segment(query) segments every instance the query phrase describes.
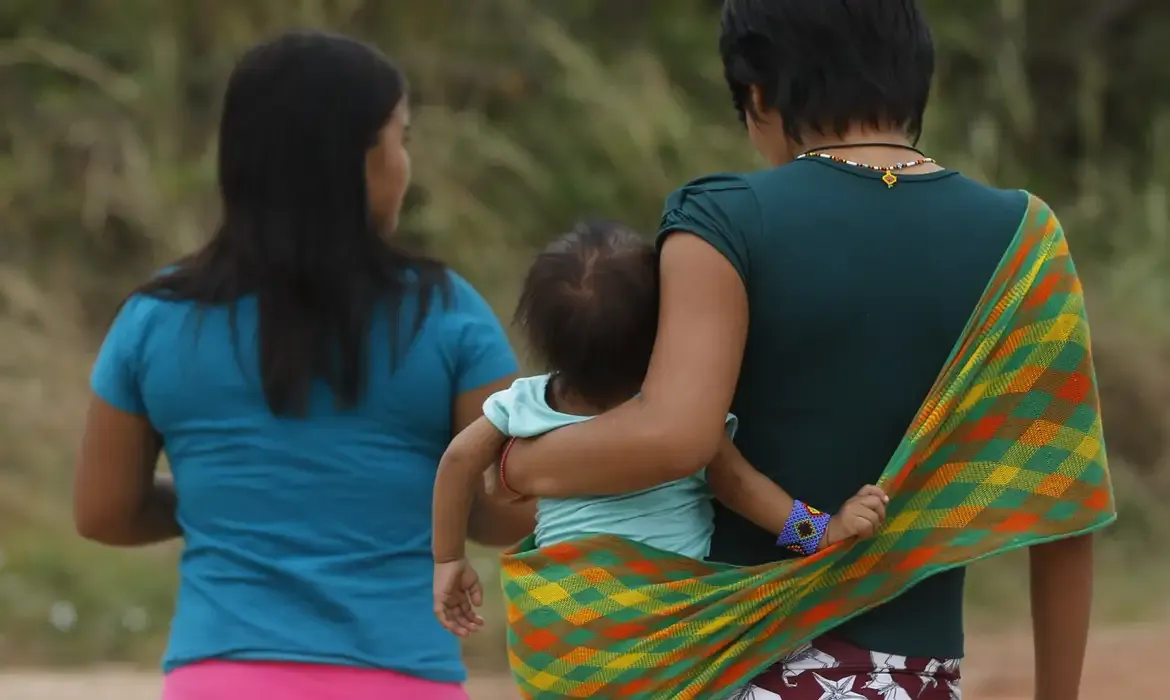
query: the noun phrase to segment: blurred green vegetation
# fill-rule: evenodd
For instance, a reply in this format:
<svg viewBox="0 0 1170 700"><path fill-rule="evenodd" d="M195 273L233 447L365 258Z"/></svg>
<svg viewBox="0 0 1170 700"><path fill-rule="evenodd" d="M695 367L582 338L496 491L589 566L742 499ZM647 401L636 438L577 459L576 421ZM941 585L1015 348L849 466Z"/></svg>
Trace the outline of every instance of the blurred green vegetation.
<svg viewBox="0 0 1170 700"><path fill-rule="evenodd" d="M731 109L716 54L718 0L645 0L640 3L534 0L387 2L362 0L6 0L0 14L0 336L0 659L44 663L126 660L154 663L164 638L175 584L174 548L117 553L80 542L72 533L68 506L71 459L84 408L88 363L115 304L144 274L201 242L217 220L213 159L219 92L234 59L247 45L287 27L328 27L374 40L406 68L414 85L416 181L402 235L428 247L473 280L505 317L531 250L582 215L599 214L653 229L664 194L697 174L760 167ZM1156 564L1170 525L1161 503L1170 492L1170 370L1170 75L1170 3L1153 0L925 0L939 46L937 81L922 145L943 164L1000 186L1030 189L1058 210L1088 281L1110 449L1123 514L1108 538L1104 555L1109 614L1133 615L1164 578ZM980 608L1018 609L1021 568L990 565L976 570L971 599ZM498 623L472 650L487 663L501 660Z"/></svg>

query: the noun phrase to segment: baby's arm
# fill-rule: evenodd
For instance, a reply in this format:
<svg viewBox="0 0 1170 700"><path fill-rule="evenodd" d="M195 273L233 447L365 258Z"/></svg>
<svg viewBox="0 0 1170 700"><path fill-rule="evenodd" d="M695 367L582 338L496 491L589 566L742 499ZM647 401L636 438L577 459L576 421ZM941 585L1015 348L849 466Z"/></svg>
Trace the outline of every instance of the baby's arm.
<svg viewBox="0 0 1170 700"><path fill-rule="evenodd" d="M782 533L795 505L795 500L774 482L756 470L742 455L729 436L725 435L715 458L707 470L707 480L716 498L725 505L768 532L778 536ZM885 519L885 508L888 498L882 489L867 484L837 512L830 519L818 547L822 548L850 538L871 536Z"/></svg>
<svg viewBox="0 0 1170 700"><path fill-rule="evenodd" d="M777 537L782 532L794 506L794 499L774 482L756 470L744 457L735 445L730 436L725 434L716 457L707 468L707 480L715 497L726 506Z"/></svg>
<svg viewBox="0 0 1170 700"><path fill-rule="evenodd" d="M496 462L507 439L487 418L481 417L467 427L454 438L441 458L434 486L433 503L433 557L437 564L463 559L470 520L473 516L477 494L483 492L481 487L485 471Z"/></svg>

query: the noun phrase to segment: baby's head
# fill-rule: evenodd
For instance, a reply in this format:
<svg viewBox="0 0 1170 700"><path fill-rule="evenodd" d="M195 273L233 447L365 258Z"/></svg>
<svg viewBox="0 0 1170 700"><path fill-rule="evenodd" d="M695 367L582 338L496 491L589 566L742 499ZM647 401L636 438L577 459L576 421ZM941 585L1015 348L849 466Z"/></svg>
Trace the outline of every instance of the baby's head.
<svg viewBox="0 0 1170 700"><path fill-rule="evenodd" d="M658 301L658 260L654 246L620 223L602 221L581 223L549 245L535 260L527 275L516 313L516 322L525 332L530 349L545 369L558 375L562 387L602 410L617 404L637 394L644 378L657 331Z"/></svg>

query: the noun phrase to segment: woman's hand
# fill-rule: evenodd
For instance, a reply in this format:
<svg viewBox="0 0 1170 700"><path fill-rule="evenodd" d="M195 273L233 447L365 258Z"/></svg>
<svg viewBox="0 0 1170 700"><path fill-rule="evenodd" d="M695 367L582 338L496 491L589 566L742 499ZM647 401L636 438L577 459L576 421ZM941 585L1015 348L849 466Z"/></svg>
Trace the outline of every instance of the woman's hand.
<svg viewBox="0 0 1170 700"><path fill-rule="evenodd" d="M481 628L485 622L474 609L483 606L483 591L479 576L465 556L450 562L436 562L434 566L434 611L441 624L447 629L458 636L465 637Z"/></svg>

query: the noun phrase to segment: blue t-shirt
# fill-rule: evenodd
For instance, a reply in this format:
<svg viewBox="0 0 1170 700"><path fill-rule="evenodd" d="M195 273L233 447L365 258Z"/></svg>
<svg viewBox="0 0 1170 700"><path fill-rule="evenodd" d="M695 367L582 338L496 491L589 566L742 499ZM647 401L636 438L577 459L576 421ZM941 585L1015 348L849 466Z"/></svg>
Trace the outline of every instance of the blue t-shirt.
<svg viewBox="0 0 1170 700"><path fill-rule="evenodd" d="M592 534L611 534L664 550L697 559L707 558L714 529L711 491L706 482L704 471L699 474L633 493L608 496L538 499L536 545L546 546ZM592 417L558 412L547 404L548 375L517 379L509 389L495 393L484 403L484 415L501 432L511 437L533 437L564 426L587 420ZM737 419L729 413L726 428L734 436Z"/></svg>
<svg viewBox="0 0 1170 700"><path fill-rule="evenodd" d="M237 347L231 341L228 310L138 296L127 301L109 332L92 371L91 386L98 396L119 409L146 416L163 438L178 493L178 519L186 539L180 565L181 581L164 670L207 659L295 661L387 669L434 681L459 682L465 678L458 640L439 625L432 612L431 504L436 465L452 436L453 397L516 372L516 359L492 310L467 282L452 273L452 304L433 303L418 335L399 354L398 366L392 370L388 313L376 315L370 337L369 385L361 405L338 411L324 382L314 389L306 419L275 417L267 407L258 374L256 300L245 298L237 305ZM401 311L401 338L410 337L418 296L406 296Z"/></svg>

